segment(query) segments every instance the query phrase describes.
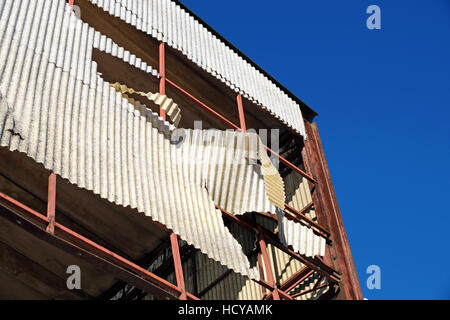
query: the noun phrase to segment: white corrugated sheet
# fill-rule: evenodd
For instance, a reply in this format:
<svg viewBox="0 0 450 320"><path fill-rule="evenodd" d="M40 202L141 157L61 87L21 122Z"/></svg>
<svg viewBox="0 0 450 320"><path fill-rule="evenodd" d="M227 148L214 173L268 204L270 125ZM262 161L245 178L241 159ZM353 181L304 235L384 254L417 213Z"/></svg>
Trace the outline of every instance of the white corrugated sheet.
<svg viewBox="0 0 450 320"><path fill-rule="evenodd" d="M247 98L261 106L303 136L306 137L300 106L274 83L235 52L214 35L193 17L173 1L169 0L135 0L131 1L111 0L89 0L94 4L113 15L134 26L144 32L178 50L197 65L223 82L233 90L240 93Z"/></svg>
<svg viewBox="0 0 450 320"><path fill-rule="evenodd" d="M97 32L76 17L64 1L28 0L24 1L0 0L0 146L25 153L47 168L80 187L85 188L116 204L135 208L165 225L211 258L244 275L254 279L260 278L256 268L252 268L239 243L224 225L221 214L216 205L234 214L249 212L276 212L275 206L270 202L260 165L253 161L255 157L242 141L243 133L226 131L177 129L139 103L133 105L99 76L96 63L91 58ZM293 236L286 238L287 243L308 254L311 250L290 242ZM283 228L285 234L298 231L286 224Z"/></svg>
<svg viewBox="0 0 450 320"><path fill-rule="evenodd" d="M299 223L294 222L288 219L281 214L278 214L279 220L279 236L283 244L287 245L291 245L295 251L303 255L307 256L312 257L316 255L324 256L325 252L326 243L326 239L322 237L315 234L312 229L305 226Z"/></svg>
<svg viewBox="0 0 450 320"><path fill-rule="evenodd" d="M181 158L180 149L170 141L170 125L142 107L139 111L97 75L96 64L89 59L95 31L75 17L67 8L64 1L31 0L30 1L0 1L1 10L0 29L0 93L2 97L0 115L0 145L25 153L49 169L71 182L89 190L114 203L135 208L162 223L213 259L244 275L254 279L260 277L254 268L250 268L248 260L241 247L224 225L221 212L215 208L215 204L206 188L200 184L194 166L180 164L177 160ZM254 166L242 166L242 180L246 180L246 169L254 180L260 178L260 183L249 183L248 187L257 188L244 194L261 196L263 179L254 172ZM247 203L258 203L250 199Z"/></svg>
<svg viewBox="0 0 450 320"><path fill-rule="evenodd" d="M160 78L159 72L153 68L140 58L129 52L129 51L118 45L111 39L103 35L96 31L94 35L94 40L93 47L103 52L110 54L110 55L118 58L132 66L137 68L158 78Z"/></svg>

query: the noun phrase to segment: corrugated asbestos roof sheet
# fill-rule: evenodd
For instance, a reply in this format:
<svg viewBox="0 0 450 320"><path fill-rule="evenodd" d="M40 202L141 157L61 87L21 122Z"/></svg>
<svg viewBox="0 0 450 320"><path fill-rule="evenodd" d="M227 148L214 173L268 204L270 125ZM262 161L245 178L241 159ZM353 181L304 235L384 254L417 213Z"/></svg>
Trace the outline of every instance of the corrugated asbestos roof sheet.
<svg viewBox="0 0 450 320"><path fill-rule="evenodd" d="M147 63L140 58L131 53L127 50L117 44L109 38L104 35L102 35L98 32L95 32L94 41L93 47L103 52L110 54L110 55L118 58L132 66L137 68L158 78L160 78L159 72L151 66L147 65Z"/></svg>
<svg viewBox="0 0 450 320"><path fill-rule="evenodd" d="M180 51L190 60L237 92L264 108L287 125L295 130L304 137L306 137L303 120L299 105L273 82L214 35L198 21L176 3L170 0L89 0L94 4L113 15L134 26L144 32Z"/></svg>
<svg viewBox="0 0 450 320"><path fill-rule="evenodd" d="M244 275L257 279L259 275L255 268L251 269L241 246L233 237L224 225L222 217L206 188L199 183L194 166L180 164L176 160L181 158L180 149L170 141L170 125L141 106L139 111L97 75L96 66L90 59L94 36L94 30L76 18L67 8L64 1L46 1L42 0L16 1L0 1L1 10L0 31L1 40L0 55L0 92L2 96L0 115L0 145L23 152L49 169L81 187L89 190L114 203L135 208L162 223L213 259ZM260 176L260 183L251 181L247 196L261 194L263 180ZM251 165L243 169L250 170L251 178L258 180ZM246 179L244 170L242 180Z"/></svg>
<svg viewBox="0 0 450 320"><path fill-rule="evenodd" d="M234 214L249 212L277 212L276 207L271 202L282 194L277 178L265 182L261 166L253 160L258 157L247 145L249 135L241 132L177 129L139 103L131 104L97 73L97 65L92 59L92 51L98 34L75 16L63 0L28 0L24 1L0 0L0 146L25 153L52 171L80 187L85 188L116 204L135 208L171 229L183 239L213 259L235 271L254 279L260 278L256 268L252 268L240 244L224 225L221 212L216 209L216 205ZM297 231L284 225L284 234ZM294 234L286 240L295 247Z"/></svg>

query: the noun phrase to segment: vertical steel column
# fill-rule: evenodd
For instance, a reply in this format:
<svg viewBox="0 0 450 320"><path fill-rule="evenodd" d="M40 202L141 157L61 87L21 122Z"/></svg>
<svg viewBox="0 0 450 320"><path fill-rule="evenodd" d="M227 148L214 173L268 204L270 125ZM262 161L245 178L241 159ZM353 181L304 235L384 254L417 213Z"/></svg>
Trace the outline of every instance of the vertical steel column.
<svg viewBox="0 0 450 320"><path fill-rule="evenodd" d="M178 241L178 237L173 231L170 235L170 239L175 272L177 284L177 286L181 291L180 299L183 300L187 299L183 272L181 259ZM162 41L159 46L159 62L160 84L160 94L166 94L166 87L165 64L165 45ZM160 107L160 115L165 121L166 117L165 110Z"/></svg>
<svg viewBox="0 0 450 320"><path fill-rule="evenodd" d="M186 300L187 299L186 295L186 291L183 272L181 259L178 241L178 236L174 233L172 232L170 236L171 245L172 249L172 253L174 264L174 268L177 282L177 286L181 291L180 299L182 300Z"/></svg>
<svg viewBox="0 0 450 320"><path fill-rule="evenodd" d="M280 300L280 298L273 272L269 257L267 250L266 243L260 226L258 226L259 234L259 245L261 250L262 258L264 263L264 267L266 271L268 279L268 284L275 288L272 293L272 295L274 300Z"/></svg>
<svg viewBox="0 0 450 320"><path fill-rule="evenodd" d="M237 101L239 116L241 130L245 132L246 130L245 116L243 106L242 98L241 94L238 94L237 97Z"/></svg>
<svg viewBox="0 0 450 320"><path fill-rule="evenodd" d="M56 174L52 173L51 173L48 180L48 196L47 213L48 225L46 229L46 231L52 234L54 234L55 224L55 218L56 196Z"/></svg>
<svg viewBox="0 0 450 320"><path fill-rule="evenodd" d="M305 127L308 138L305 144L304 154L309 166L309 170L319 182L316 186L315 195L317 198L320 210L316 211L319 222L325 225L331 233L333 244L331 248L334 252L329 251L329 257L325 256L325 263L334 263L335 268L342 272L342 280L340 283L341 290L337 299L361 299L363 298L361 289L344 226L329 172L324 153L317 126L316 124L305 121Z"/></svg>

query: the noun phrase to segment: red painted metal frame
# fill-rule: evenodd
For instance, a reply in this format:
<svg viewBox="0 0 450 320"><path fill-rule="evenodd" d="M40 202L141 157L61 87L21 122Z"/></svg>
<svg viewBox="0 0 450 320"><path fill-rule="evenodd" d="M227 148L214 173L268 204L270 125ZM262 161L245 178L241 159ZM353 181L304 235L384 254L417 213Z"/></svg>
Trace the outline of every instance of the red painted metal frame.
<svg viewBox="0 0 450 320"><path fill-rule="evenodd" d="M55 223L55 234L61 235L71 240L76 245L80 245L86 250L90 250L93 254L97 255L122 267L129 270L161 288L177 295L181 295L182 291L176 286L168 281L159 277L151 272L139 266L125 258L92 241L70 229L56 222ZM46 216L39 213L16 200L0 192L0 206L1 206L21 216L45 225L50 221ZM188 299L195 300L199 299L190 293L186 293Z"/></svg>
<svg viewBox="0 0 450 320"><path fill-rule="evenodd" d="M178 237L173 231L170 235L170 239L173 259L176 278L178 288L181 292L180 299L182 300L186 300L186 292L182 266L178 241ZM160 84L160 93L166 95L166 77L165 54L165 45L162 41L159 46L159 62ZM166 121L166 114L164 109L160 108L160 116Z"/></svg>
<svg viewBox="0 0 450 320"><path fill-rule="evenodd" d="M173 82L166 78L165 65L165 44L161 42L159 48L160 90L160 94L166 94L166 82L179 91L188 97L205 110L211 113L229 126L235 129L246 131L245 116L241 94L237 94L237 101L240 124L240 128L189 93ZM293 298L282 290L275 287L275 282L269 259L268 258L264 235L260 233L260 239L259 241L261 252L258 256L260 267L263 260L269 279L269 284L263 280L258 281L262 286L263 294L266 287L273 292L268 295L272 295L274 299L279 299L280 296L286 299L291 299ZM181 291L181 299L186 298L185 287L177 236L172 232L170 238L172 249L176 276L178 287ZM329 237L331 233L327 230L304 215L302 214L314 206L314 201L299 212L293 208L286 204L285 206L288 211L294 215L294 219L299 219L304 220L320 231L330 245ZM312 188L314 191L317 181L312 175L305 172L266 146L267 150L276 156L287 166L298 173L312 183ZM54 198L52 199L51 185L49 179L49 201L48 218L50 222L48 228L51 232L53 229L52 220L54 225ZM312 270L289 287L287 291L288 292L306 278L314 270ZM317 287L319 280L312 289L294 296L298 296L316 290L324 286ZM219 282L228 275L226 271L225 273L209 285L213 286L214 282ZM160 115L164 120L166 115L164 110L160 109ZM73 5L74 0L69 0L69 5ZM294 276L300 273L303 270L299 270ZM262 277L265 273L260 269ZM242 220L237 222L242 224Z"/></svg>
<svg viewBox="0 0 450 320"><path fill-rule="evenodd" d="M174 88L189 98L202 108L215 116L223 122L232 128L240 131L240 127L239 127L229 120L205 104L195 97L190 94L172 81L170 79L166 78L166 83L171 85Z"/></svg>
<svg viewBox="0 0 450 320"><path fill-rule="evenodd" d="M343 280L340 287L339 299L363 299L362 293L347 237L343 224L342 217L338 205L324 153L316 123L310 123L305 121L305 126L306 132L309 138L305 143L305 147L303 151L304 155L305 166L316 178L320 179L321 184L317 186L317 190L313 196L313 200L318 204L317 216L320 222L326 224L332 235L334 246L332 247L333 251L329 250L325 258L326 263L334 263L335 268L341 271L343 275Z"/></svg>
<svg viewBox="0 0 450 320"><path fill-rule="evenodd" d="M264 239L264 236L262 232L262 228L258 226L259 236L259 246L261 251L262 259L267 276L269 285L274 288L272 292L273 299L276 300L280 300L280 296L277 288L276 287L276 283L269 256L267 250L266 243Z"/></svg>
<svg viewBox="0 0 450 320"><path fill-rule="evenodd" d="M55 224L55 219L56 197L56 175L52 172L49 176L48 183L48 193L47 214L47 218L49 222L46 231L52 234L54 234Z"/></svg>
<svg viewBox="0 0 450 320"><path fill-rule="evenodd" d="M242 98L241 94L238 94L237 97L237 101L239 117L241 130L245 132L246 131L246 127L245 116L243 105Z"/></svg>
<svg viewBox="0 0 450 320"><path fill-rule="evenodd" d="M177 286L181 292L180 299L182 300L186 300L187 296L186 295L186 291L184 278L181 259L179 246L178 241L178 236L174 233L172 232L170 236L170 240L171 244L173 260L174 264L175 273L177 284Z"/></svg>
<svg viewBox="0 0 450 320"><path fill-rule="evenodd" d="M323 288L328 287L332 284L329 283L328 283L321 285L316 287L316 286L311 289L303 291L304 292L297 293L292 295L293 298L295 298L306 294L309 293L316 291Z"/></svg>
<svg viewBox="0 0 450 320"><path fill-rule="evenodd" d="M275 276L270 263L270 259L268 255L265 241L264 236L261 232L261 228L259 225L258 229L259 235L259 244L260 250L258 262L260 263L263 262L260 266L264 266L264 271L265 269L268 279L268 283L263 279L256 281L264 286L267 284L272 293L273 300L280 300L280 295L287 299L293 299L289 295L283 292L279 292L278 288L276 286ZM246 127L245 116L241 94L238 94L236 100L237 98L237 103L240 122L240 130L246 133Z"/></svg>
<svg viewBox="0 0 450 320"><path fill-rule="evenodd" d="M166 77L165 80L166 82L189 98L202 108L215 116L223 122L228 125L232 128L237 130L241 130L241 128L220 114L210 107L205 104L182 88L178 85ZM316 184L316 180L312 176L300 169L296 166L277 153L266 146L265 147L268 151L280 159L284 164L304 177L310 181ZM240 114L240 120L242 120Z"/></svg>
<svg viewBox="0 0 450 320"><path fill-rule="evenodd" d="M18 211L22 214L43 223L47 224L46 231L54 236L55 230L85 248L89 248L93 252L135 273L159 287L177 295L179 299L188 299L195 300L199 298L186 291L178 242L178 236L172 232L170 238L177 286L124 258L56 222L55 218L56 200L56 175L52 172L49 177L47 218L44 216L0 192L0 204L13 212ZM260 253L258 257L259 265L266 270L268 281L263 280L264 272L260 268L261 280L256 282L262 286L262 290L268 289L272 291L264 298L271 298L275 300L284 299L294 299L287 292L307 277L305 276L298 280L285 291L283 285L277 288L275 279L267 249L265 236L268 234L258 225ZM165 67L165 46L162 42L159 47L160 59L159 71L161 76L160 83L160 93L165 94L166 82L190 98L204 109L211 113L228 125L235 129L246 131L245 117L241 95L237 95L237 101L240 123L240 128L171 81L166 78ZM310 181L316 184L316 180L267 147L267 150L279 157L281 161L299 173ZM288 248L283 248L278 244L274 243L272 238L270 242L285 252L307 264L305 260ZM241 225L254 229L255 227L240 219L228 214L228 218L233 217L233 220ZM211 288L217 282L226 277L226 273L211 284ZM160 108L160 115L165 119L165 111ZM318 225L314 227L322 231L328 232ZM311 266L311 272L321 270ZM73 6L73 1L69 1L69 5ZM314 223L312 220L307 222Z"/></svg>

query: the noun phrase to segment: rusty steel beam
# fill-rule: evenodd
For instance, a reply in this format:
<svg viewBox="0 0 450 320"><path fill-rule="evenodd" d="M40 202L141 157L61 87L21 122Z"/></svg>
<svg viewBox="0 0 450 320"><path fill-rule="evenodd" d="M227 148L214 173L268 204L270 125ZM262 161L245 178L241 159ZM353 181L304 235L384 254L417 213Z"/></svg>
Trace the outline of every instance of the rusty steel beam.
<svg viewBox="0 0 450 320"><path fill-rule="evenodd" d="M282 290L287 293L288 293L294 288L302 282L308 277L315 272L308 267L304 267L296 272L278 287ZM269 293L263 298L269 300L273 294Z"/></svg>
<svg viewBox="0 0 450 320"><path fill-rule="evenodd" d="M317 229L318 229L315 233L322 236L328 240L331 234L328 230L309 218L303 214L301 214L296 210L292 207L287 204L285 204L285 208L289 211L290 214L286 215L286 209L284 212L287 218L291 217L296 221L300 223L305 225L305 221L307 226L309 223L309 225ZM307 207L311 205L310 203ZM330 240L329 243L331 243Z"/></svg>
<svg viewBox="0 0 450 320"><path fill-rule="evenodd" d="M287 293L280 289L276 289L277 292L280 296L282 298L285 300L294 300L293 297L292 297Z"/></svg>
<svg viewBox="0 0 450 320"><path fill-rule="evenodd" d="M345 299L363 299L362 293L358 277L352 256L348 240L337 201L329 170L326 162L324 153L318 130L317 125L305 121L305 127L309 138L305 144L305 153L310 171L320 182L317 186L316 194L321 208L318 213L318 218L324 222L331 233L334 244L335 255L336 261L343 275L341 285L342 289L339 297Z"/></svg>
<svg viewBox="0 0 450 320"><path fill-rule="evenodd" d="M198 294L198 298L199 296L200 298L203 296L213 288L219 283L227 277L232 273L232 269L228 269L217 278L213 281Z"/></svg>
<svg viewBox="0 0 450 320"><path fill-rule="evenodd" d="M259 242L258 240L259 246L261 251L262 259L268 280L268 284L274 288L272 292L273 299L276 300L280 300L280 296L277 288L276 287L276 283L273 270L271 264L269 256L267 250L265 239L262 231L262 227L258 225L259 237Z"/></svg>
<svg viewBox="0 0 450 320"><path fill-rule="evenodd" d="M47 218L49 222L47 226L46 231L52 234L54 234L55 224L55 219L56 197L56 176L53 172L49 175L48 184L48 193L47 214Z"/></svg>
<svg viewBox="0 0 450 320"><path fill-rule="evenodd" d="M309 174L300 169L296 166L277 153L266 146L265 147L267 151L268 151L280 159L281 163L282 161L283 163L294 171L295 171L308 180L313 183L317 183L317 181Z"/></svg>
<svg viewBox="0 0 450 320"><path fill-rule="evenodd" d="M187 299L186 295L186 291L184 278L180 253L178 241L178 236L174 233L173 232L170 236L171 247L174 266L176 279L178 288L181 292L180 298L181 300L185 300Z"/></svg>
<svg viewBox="0 0 450 320"><path fill-rule="evenodd" d="M278 238L275 234L268 230L259 226L254 222L244 216L236 216L224 210L219 207L217 207L222 213L223 217L229 220L233 221L246 228L253 231L259 232L259 227L266 238L266 240L270 243L289 255L320 274L322 274L327 278L331 279L331 281L336 282L340 281L339 277L340 273L323 263L323 261L310 259L311 258L304 257L292 250L282 245Z"/></svg>
<svg viewBox="0 0 450 320"><path fill-rule="evenodd" d="M62 248L74 251L73 246L77 250L81 249L89 257L90 261L99 261L103 265L108 264L110 270L117 270L114 266L119 267L124 270L128 270L137 278L147 283L141 283L137 280L128 276L125 278L133 282L128 282L139 288L145 287L144 291L149 290L148 283L157 293L173 295L177 298L182 292L174 285L166 280L159 277L145 269L105 248L62 225L55 222L55 235L48 234L54 238L45 238L45 240L51 240ZM0 192L0 206L6 209L2 213L11 218L8 212L13 213L12 221L19 218L29 224L40 230L41 229L22 217L26 217L40 222L44 229L49 221L47 217L35 211L16 200ZM198 298L187 292L187 298L197 300ZM34 229L35 233L40 233ZM78 249L77 245L82 246ZM58 238L62 236L65 238ZM117 271L121 274L124 273Z"/></svg>
<svg viewBox="0 0 450 320"><path fill-rule="evenodd" d="M238 94L237 97L238 112L239 116L241 130L245 132L246 131L246 127L245 116L243 106L242 98L241 94Z"/></svg>
<svg viewBox="0 0 450 320"><path fill-rule="evenodd" d="M170 247L170 239L167 240L162 242L153 250L146 256L136 264L144 266L147 270L155 260L160 256L161 252ZM104 292L99 297L100 300L109 300L116 295L122 290L129 284L123 281L118 281L114 285Z"/></svg>
<svg viewBox="0 0 450 320"><path fill-rule="evenodd" d="M313 292L323 288L331 286L330 282L325 284L321 285L311 289L303 291L304 292L297 293L292 295L292 298L296 298L300 296L305 295L305 294Z"/></svg>
<svg viewBox="0 0 450 320"><path fill-rule="evenodd" d="M222 121L224 123L234 129L239 130L240 128L232 122L208 106L192 95L172 81L170 79L166 78L166 82L169 84L178 91L186 96L191 100L208 112L212 114Z"/></svg>
<svg viewBox="0 0 450 320"><path fill-rule="evenodd" d="M178 242L178 237L175 233L171 232L170 236L170 240L175 271L176 279L178 288L181 292L180 299L185 300L187 298L186 294L185 285L182 267ZM159 46L159 62L160 84L160 93L164 95L166 94L166 76L165 53L165 45L162 41ZM160 106L160 116L166 121L166 113L164 109Z"/></svg>
<svg viewBox="0 0 450 320"><path fill-rule="evenodd" d="M264 272L262 258L261 253L258 253L258 258L257 256L258 264L258 268L260 276L260 279L264 280ZM261 291L263 298L266 293L266 288L263 286L261 286Z"/></svg>
<svg viewBox="0 0 450 320"><path fill-rule="evenodd" d="M41 240L51 245L60 249L69 254L85 260L120 279L143 289L159 297L174 299L178 298L174 294L174 293L164 289L152 282L142 278L136 274L87 250L72 243L56 235L53 235L45 231L43 227L39 227L22 216L26 213L21 210L14 209L10 206L4 206L3 203L0 207L0 215Z"/></svg>
<svg viewBox="0 0 450 320"><path fill-rule="evenodd" d="M188 97L198 105L202 107L202 108L218 118L223 122L228 125L232 128L238 130L242 129L236 125L225 117L220 114L183 89L178 85L172 81L165 77L166 82L179 91ZM316 180L312 176L300 169L296 166L277 153L272 150L265 145L266 150L267 150L279 158L284 164L304 177L310 181L316 184ZM246 119L241 119L241 113L240 118L241 122ZM242 114L243 116L243 109ZM241 99L242 101L242 96Z"/></svg>
<svg viewBox="0 0 450 320"><path fill-rule="evenodd" d="M165 278L175 271L173 260L173 256L167 256L163 263L157 268L152 271L155 274L163 278ZM195 254L195 248L187 244L179 249L181 260L181 264L188 260L192 254ZM126 300L131 300L138 296L138 300L144 297L147 294L137 288L133 288L121 299ZM169 248L171 243L169 238Z"/></svg>

